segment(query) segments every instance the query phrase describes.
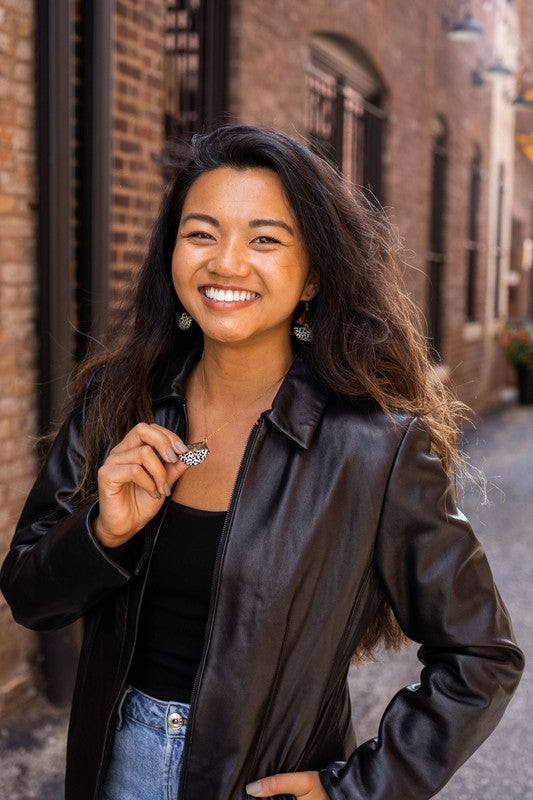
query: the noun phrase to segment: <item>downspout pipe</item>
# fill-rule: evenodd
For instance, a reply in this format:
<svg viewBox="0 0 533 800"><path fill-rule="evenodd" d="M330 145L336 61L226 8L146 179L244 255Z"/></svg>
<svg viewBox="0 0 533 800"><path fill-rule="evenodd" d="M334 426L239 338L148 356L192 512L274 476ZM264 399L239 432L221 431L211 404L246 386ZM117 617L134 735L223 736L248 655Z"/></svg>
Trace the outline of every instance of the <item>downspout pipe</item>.
<svg viewBox="0 0 533 800"><path fill-rule="evenodd" d="M37 256L39 297L38 302L37 331L39 344L38 367L39 378L38 415L40 434L48 434L57 422L66 396L67 381L74 365L71 317L73 304L72 268L73 252L72 238L73 220L71 164L72 136L72 93L71 82L72 46L70 0L37 0L37 73L36 77L37 95L38 215ZM77 650L74 631L68 629L40 633L40 658L46 693L50 701L59 706L67 705L71 697L76 670Z"/></svg>
<svg viewBox="0 0 533 800"><path fill-rule="evenodd" d="M39 212L37 257L38 261L39 289L37 328L39 345L38 367L40 388L38 400L40 434L47 434L59 421L68 391L68 381L76 362L84 356L89 338L101 336L107 323L109 295L111 157L112 142L111 103L113 0L105 3L83 0L78 8L81 37L79 81L81 98L79 123L76 128L74 97L74 71L73 0L36 0L37 24L37 82ZM56 705L68 705L72 694L81 636L80 625L74 625L64 629L40 634L41 666L48 698ZM78 145L78 184L74 187L75 139Z"/></svg>
<svg viewBox="0 0 533 800"><path fill-rule="evenodd" d="M79 189L78 193L79 229L77 260L78 333L76 351L78 361L85 356L91 336L100 339L108 324L110 284L110 245L112 122L112 42L115 2L110 0L104 3L85 0L82 4L81 94L79 136Z"/></svg>

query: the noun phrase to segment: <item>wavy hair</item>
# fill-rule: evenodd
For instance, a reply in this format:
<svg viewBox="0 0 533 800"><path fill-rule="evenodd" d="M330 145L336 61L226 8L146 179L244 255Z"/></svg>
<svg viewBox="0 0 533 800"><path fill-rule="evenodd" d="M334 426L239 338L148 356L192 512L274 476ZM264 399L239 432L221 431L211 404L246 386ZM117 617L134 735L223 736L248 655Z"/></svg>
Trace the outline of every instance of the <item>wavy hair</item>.
<svg viewBox="0 0 533 800"><path fill-rule="evenodd" d="M189 189L200 175L223 166L238 169L264 167L277 173L297 221L310 259L310 268L320 275L320 291L311 303L313 341L305 346L312 366L321 381L338 395L350 400L370 396L385 412L404 411L423 417L429 430L432 448L449 472L460 462L455 444L464 407L451 397L433 369L416 309L401 283L399 249L395 232L382 211L371 207L363 195L349 185L338 172L301 142L281 133L245 125L227 126L193 138L190 161L178 167L165 195L135 289L120 323L103 352L89 356L78 368L73 405L80 404L90 375L98 371L82 436L86 456L80 494L93 492L101 453L118 442L137 421L153 419L149 389L168 372L171 354L190 348L201 335L199 329L185 335L176 332L176 316L183 309L172 285L171 261L184 201ZM380 640L397 646L403 638L384 595L374 624L368 632L361 650L369 653Z"/></svg>

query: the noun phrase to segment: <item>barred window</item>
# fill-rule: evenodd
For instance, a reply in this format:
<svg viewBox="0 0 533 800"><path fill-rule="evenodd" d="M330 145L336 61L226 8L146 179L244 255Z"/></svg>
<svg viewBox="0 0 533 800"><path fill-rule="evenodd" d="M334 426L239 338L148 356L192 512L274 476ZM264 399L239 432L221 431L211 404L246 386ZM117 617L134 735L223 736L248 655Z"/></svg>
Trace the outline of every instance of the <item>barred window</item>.
<svg viewBox="0 0 533 800"><path fill-rule="evenodd" d="M441 357L443 318L443 306L442 301L445 261L445 222L447 182L448 152L448 137L447 126L441 117L435 117L432 145L432 173L431 196L431 211L429 237L428 272L428 335L430 354L434 361L440 361Z"/></svg>
<svg viewBox="0 0 533 800"><path fill-rule="evenodd" d="M333 35L323 34L313 37L310 48L310 58L306 68L306 126L308 139L312 147L342 171L350 181L360 186L371 200L383 202L382 167L383 134L386 116L381 106L384 90L383 83L362 51L346 39Z"/></svg>
<svg viewBox="0 0 533 800"><path fill-rule="evenodd" d="M476 299L477 289L479 244L478 235L478 220L481 178L481 149L476 144L471 161L470 170L470 188L468 230L466 248L466 321L476 321L478 314Z"/></svg>
<svg viewBox="0 0 533 800"><path fill-rule="evenodd" d="M167 139L166 156L172 162L186 155L186 144L194 133L209 129L222 122L227 103L227 66L229 5L228 0L177 0L167 4L165 38L165 131Z"/></svg>
<svg viewBox="0 0 533 800"><path fill-rule="evenodd" d="M495 270L494 293L494 305L493 309L494 317L499 317L501 313L501 280L503 249L503 234L504 212L505 188L505 168L503 164L500 164L498 176L497 197L496 243L495 252Z"/></svg>

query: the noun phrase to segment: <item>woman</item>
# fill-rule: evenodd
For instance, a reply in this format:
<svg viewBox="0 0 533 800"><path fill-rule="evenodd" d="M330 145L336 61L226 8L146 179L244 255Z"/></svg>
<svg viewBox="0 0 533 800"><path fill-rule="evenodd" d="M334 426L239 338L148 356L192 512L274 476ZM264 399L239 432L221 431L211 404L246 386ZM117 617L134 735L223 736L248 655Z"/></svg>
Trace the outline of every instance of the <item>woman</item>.
<svg viewBox="0 0 533 800"><path fill-rule="evenodd" d="M433 796L496 725L520 677L523 661L482 551L455 503L448 475L454 464L457 406L449 402L432 372L407 299L397 285L391 236L382 218L350 193L339 176L304 146L284 135L236 125L194 139L191 162L178 172L162 208L139 281L130 322L117 345L82 367L73 411L59 433L26 504L2 573L2 588L17 620L34 629L59 627L84 616L85 632L70 723L66 800L167 798L223 800L278 796L325 800L414 800ZM352 656L368 654L380 642L397 646L405 635L420 643L421 683L401 690L385 710L378 737L356 748L345 679Z"/></svg>

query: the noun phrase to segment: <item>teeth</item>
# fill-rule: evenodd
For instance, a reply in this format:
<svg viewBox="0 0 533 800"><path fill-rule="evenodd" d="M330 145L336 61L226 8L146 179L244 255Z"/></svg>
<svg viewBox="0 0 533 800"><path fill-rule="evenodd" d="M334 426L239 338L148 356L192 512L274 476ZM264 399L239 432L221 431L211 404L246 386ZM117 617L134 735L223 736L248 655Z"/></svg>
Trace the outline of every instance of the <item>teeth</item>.
<svg viewBox="0 0 533 800"><path fill-rule="evenodd" d="M252 300L256 295L255 293L246 291L238 291L218 289L213 287L209 287L204 290L205 296L209 299L215 300L221 302L226 302L245 301Z"/></svg>

